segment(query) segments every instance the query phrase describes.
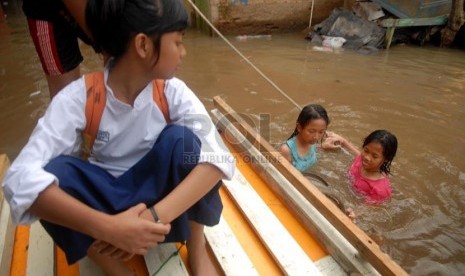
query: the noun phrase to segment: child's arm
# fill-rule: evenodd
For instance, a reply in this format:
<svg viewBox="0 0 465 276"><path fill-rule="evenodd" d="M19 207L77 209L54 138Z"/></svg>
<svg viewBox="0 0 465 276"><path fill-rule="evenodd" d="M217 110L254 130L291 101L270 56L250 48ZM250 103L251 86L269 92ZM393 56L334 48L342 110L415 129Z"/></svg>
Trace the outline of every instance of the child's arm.
<svg viewBox="0 0 465 276"><path fill-rule="evenodd" d="M356 156L356 155L360 154L360 150L350 142L346 139L344 137L341 141L341 146L350 152L354 155Z"/></svg>
<svg viewBox="0 0 465 276"><path fill-rule="evenodd" d="M83 30L90 39L91 36L90 32L88 29L85 20L85 10L87 2L87 0L63 0L63 2L66 7L68 11L82 30Z"/></svg>
<svg viewBox="0 0 465 276"><path fill-rule="evenodd" d="M47 221L73 229L93 237L98 240L102 240L120 249L133 254L145 254L149 248L156 246L158 242L163 241L165 236L170 230L170 225L160 224L153 223L139 217L144 210L147 210L145 204L140 204L131 208L124 212L114 215L109 215L89 207L66 193L53 183L43 190L39 195L30 208L29 211L35 215Z"/></svg>
<svg viewBox="0 0 465 276"><path fill-rule="evenodd" d="M169 223L183 213L198 201L213 188L224 175L217 167L209 163L201 163L196 166L180 184L171 192L154 206L159 218L162 223ZM143 217L153 220L149 210L147 210L143 213Z"/></svg>
<svg viewBox="0 0 465 276"><path fill-rule="evenodd" d="M93 40L92 35L87 26L85 19L85 11L87 3L87 0L62 0L64 4L68 11L74 19L76 22L86 35L89 38ZM110 56L103 52L102 52L104 63L104 64L109 60Z"/></svg>
<svg viewBox="0 0 465 276"><path fill-rule="evenodd" d="M321 146L322 148L326 150L331 149L337 149L342 147L350 152L354 155L358 155L360 152L356 147L345 138L333 132L327 132L327 136L324 140Z"/></svg>
<svg viewBox="0 0 465 276"><path fill-rule="evenodd" d="M284 143L280 145L278 149L282 156L291 163L292 163L292 159L290 150L289 146L285 143Z"/></svg>
<svg viewBox="0 0 465 276"><path fill-rule="evenodd" d="M199 162L194 168L180 184L163 199L155 204L154 208L161 222L165 223L169 223L183 213L197 202L204 196L223 178L231 179L235 169L235 160L224 143L203 104L184 82L176 78L172 78L166 82L165 94L168 102L171 123L187 127L197 136L201 142L200 160L204 160L206 162ZM142 216L153 221L152 215L148 209Z"/></svg>

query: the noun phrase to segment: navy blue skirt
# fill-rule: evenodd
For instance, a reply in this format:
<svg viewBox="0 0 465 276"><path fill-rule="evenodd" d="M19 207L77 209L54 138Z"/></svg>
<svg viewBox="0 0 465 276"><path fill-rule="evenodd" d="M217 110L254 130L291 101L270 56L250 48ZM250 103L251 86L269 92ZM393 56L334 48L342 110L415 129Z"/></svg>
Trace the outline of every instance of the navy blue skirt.
<svg viewBox="0 0 465 276"><path fill-rule="evenodd" d="M197 164L199 159L201 144L200 140L187 128L170 124L162 132L151 150L137 163L117 179L101 168L86 161L71 156L60 156L50 161L44 169L55 175L59 180L61 189L85 204L108 214L116 214L140 203L144 203L148 206L152 206L162 199L176 187L190 172ZM171 222L171 231L166 237L165 242L178 242L188 240L190 236L188 221L191 220L207 226L216 225L219 221L223 206L218 191L221 184L221 180L214 188L183 214ZM41 220L42 224L57 245L65 252L68 264L74 263L87 255L88 248L94 242L94 238L71 229Z"/></svg>

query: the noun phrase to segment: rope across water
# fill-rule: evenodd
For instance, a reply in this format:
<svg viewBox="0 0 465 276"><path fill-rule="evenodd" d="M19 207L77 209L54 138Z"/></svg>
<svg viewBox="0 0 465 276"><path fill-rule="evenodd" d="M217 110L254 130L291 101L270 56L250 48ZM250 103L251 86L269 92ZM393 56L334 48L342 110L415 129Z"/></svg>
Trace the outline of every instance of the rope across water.
<svg viewBox="0 0 465 276"><path fill-rule="evenodd" d="M283 96L288 100L300 110L302 109L300 105L296 102L289 96L280 88L269 78L258 68L243 54L223 35L221 33L209 20L192 1L193 0L187 0L191 5L193 8L202 18L214 31L217 35L221 38L243 59L259 74Z"/></svg>

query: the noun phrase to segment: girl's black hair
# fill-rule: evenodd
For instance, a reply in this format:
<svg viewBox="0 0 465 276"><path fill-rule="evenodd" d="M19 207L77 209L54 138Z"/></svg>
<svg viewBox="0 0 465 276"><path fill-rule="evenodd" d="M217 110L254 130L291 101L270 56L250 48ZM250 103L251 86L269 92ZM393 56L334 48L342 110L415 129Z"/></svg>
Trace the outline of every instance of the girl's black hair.
<svg viewBox="0 0 465 276"><path fill-rule="evenodd" d="M396 136L386 130L376 130L371 133L365 138L363 143L363 147L372 142L376 142L380 144L383 148L383 154L385 161L380 167L380 171L386 174L390 174L390 166L396 154L398 144Z"/></svg>
<svg viewBox="0 0 465 276"><path fill-rule="evenodd" d="M160 39L162 34L175 31L181 31L186 29L189 23L188 14L182 0L88 0L85 13L87 27L89 28L96 47L113 57L117 60L126 51L131 40L136 34L141 33L151 36L158 50L160 49Z"/></svg>
<svg viewBox="0 0 465 276"><path fill-rule="evenodd" d="M318 119L323 119L326 123L326 125L329 125L330 121L326 111L321 105L317 104L309 104L304 107L300 113L297 119L296 123L300 125L302 127L304 127L313 120ZM288 139L288 140L292 138L298 134L298 131L297 126L294 131Z"/></svg>

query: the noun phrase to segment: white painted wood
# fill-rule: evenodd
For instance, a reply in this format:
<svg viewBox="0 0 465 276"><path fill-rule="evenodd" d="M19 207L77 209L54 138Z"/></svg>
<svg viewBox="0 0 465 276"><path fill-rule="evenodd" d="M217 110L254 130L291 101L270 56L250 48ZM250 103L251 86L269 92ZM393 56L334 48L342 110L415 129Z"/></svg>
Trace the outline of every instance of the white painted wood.
<svg viewBox="0 0 465 276"><path fill-rule="evenodd" d="M313 262L293 238L257 193L250 185L238 169L236 171L231 181L223 180L227 189L238 204L243 212L270 252L286 275L321 275L317 268Z"/></svg>
<svg viewBox="0 0 465 276"><path fill-rule="evenodd" d="M91 260L87 257L85 257L78 262L80 275L85 276L105 276L105 274L102 269Z"/></svg>
<svg viewBox="0 0 465 276"><path fill-rule="evenodd" d="M176 247L175 243L167 243L165 244L160 244L156 247L150 250L144 257L149 274L152 275L166 262L157 275L170 276L174 276L189 275L185 266L181 258L178 254L174 256L169 259L172 254L178 250Z"/></svg>
<svg viewBox="0 0 465 276"><path fill-rule="evenodd" d="M221 216L219 224L212 227L205 227L205 235L207 240L225 275L232 276L242 276L246 275L248 276L259 275L250 259L236 238L233 232L226 221Z"/></svg>
<svg viewBox="0 0 465 276"><path fill-rule="evenodd" d="M53 242L51 238L42 226L38 220L31 225L30 232L29 240L28 255L26 275L37 276L47 276L54 275L54 263Z"/></svg>
<svg viewBox="0 0 465 276"><path fill-rule="evenodd" d="M348 275L334 259L332 256L329 255L315 262L315 264L321 273L325 276L344 276Z"/></svg>
<svg viewBox="0 0 465 276"><path fill-rule="evenodd" d="M1 208L0 217L0 275L10 275L10 266L12 258L14 242L14 238L15 228L12 222L10 214L10 209L8 203L3 200L0 203Z"/></svg>

